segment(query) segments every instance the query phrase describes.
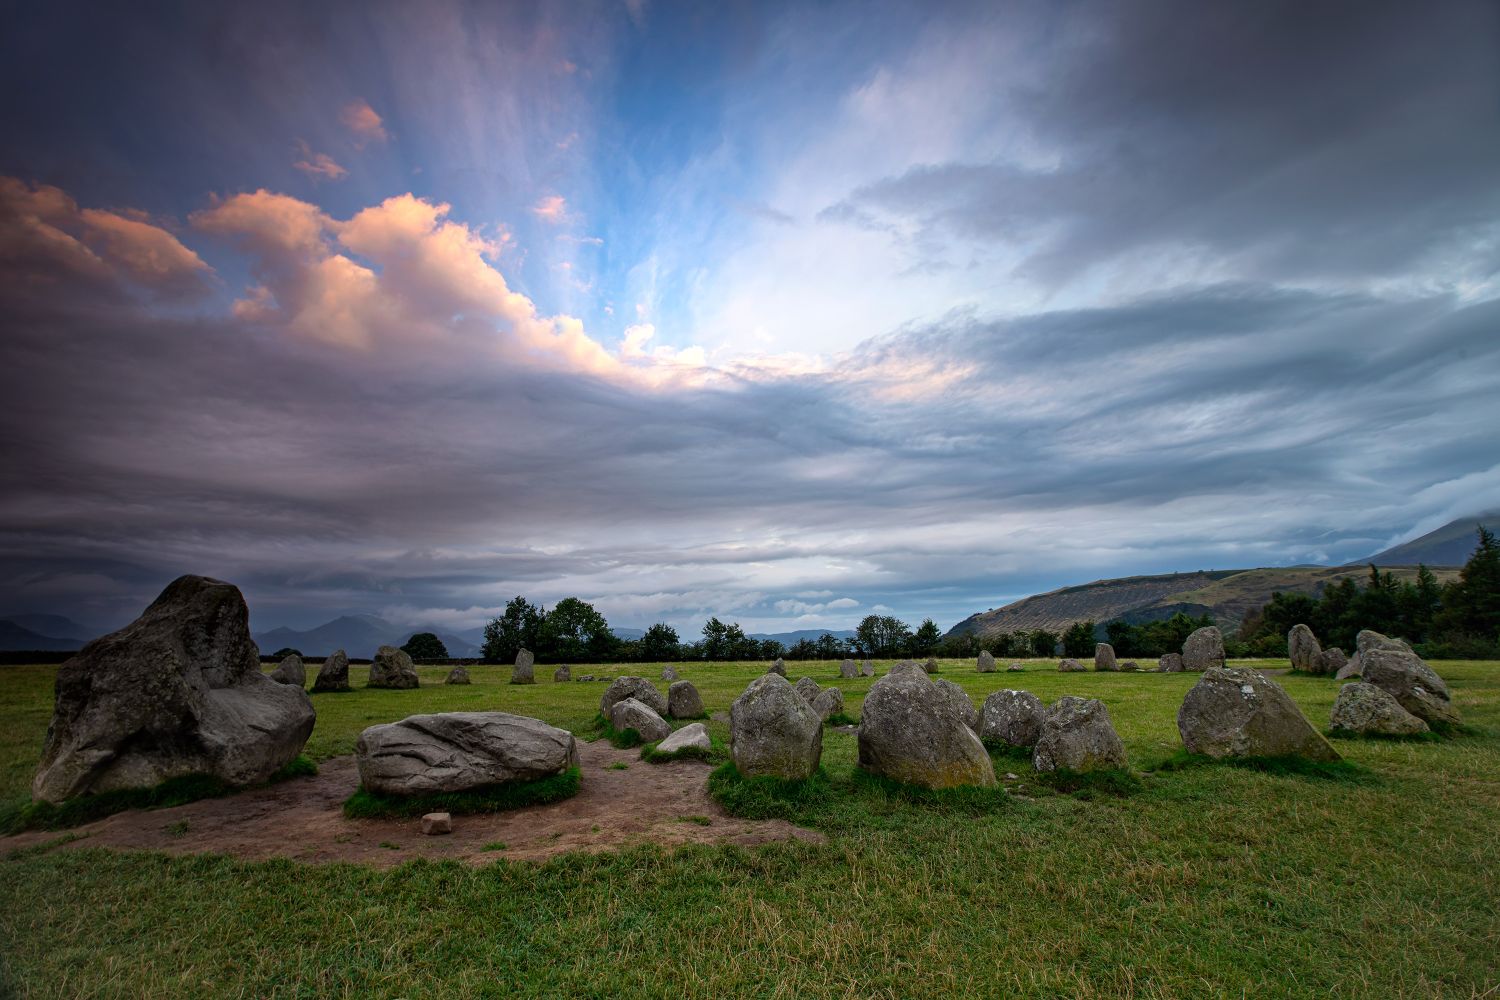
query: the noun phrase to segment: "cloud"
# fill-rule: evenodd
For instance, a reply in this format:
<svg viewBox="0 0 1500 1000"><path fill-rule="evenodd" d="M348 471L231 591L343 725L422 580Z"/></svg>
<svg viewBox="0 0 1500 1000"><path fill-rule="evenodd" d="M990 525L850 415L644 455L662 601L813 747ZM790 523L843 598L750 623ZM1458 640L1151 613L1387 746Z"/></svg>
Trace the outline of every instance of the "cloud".
<svg viewBox="0 0 1500 1000"><path fill-rule="evenodd" d="M307 174L315 180L339 180L348 175L348 170L337 163L332 157L325 153L316 153L311 150L306 142L299 142L300 158L292 165L297 169Z"/></svg>
<svg viewBox="0 0 1500 1000"><path fill-rule="evenodd" d="M559 224L567 218L567 207L564 197L557 195L549 195L540 199L532 209L533 213L544 221L551 224Z"/></svg>
<svg viewBox="0 0 1500 1000"><path fill-rule="evenodd" d="M386 143L389 137L382 118L364 99L358 99L346 105L341 112L340 119L346 128L354 134L357 147L362 148L370 142Z"/></svg>

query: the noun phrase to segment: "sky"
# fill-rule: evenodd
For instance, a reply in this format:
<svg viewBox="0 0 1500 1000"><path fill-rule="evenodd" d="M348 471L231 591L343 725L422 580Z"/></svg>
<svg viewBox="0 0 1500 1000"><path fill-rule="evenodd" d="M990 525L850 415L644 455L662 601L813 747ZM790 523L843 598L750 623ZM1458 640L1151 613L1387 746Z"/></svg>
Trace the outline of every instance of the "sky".
<svg viewBox="0 0 1500 1000"><path fill-rule="evenodd" d="M202 572L240 585L257 628L310 626L347 612L460 629L484 623L512 597L588 599L617 627L669 622L690 638L710 614L758 631L850 627L872 612L943 625L1035 592L1117 575L1351 561L1500 501L1500 8L1491 2L677 4L629 3L39 4L9 9L0 60L0 613L49 612L112 628L132 618L177 574Z"/></svg>

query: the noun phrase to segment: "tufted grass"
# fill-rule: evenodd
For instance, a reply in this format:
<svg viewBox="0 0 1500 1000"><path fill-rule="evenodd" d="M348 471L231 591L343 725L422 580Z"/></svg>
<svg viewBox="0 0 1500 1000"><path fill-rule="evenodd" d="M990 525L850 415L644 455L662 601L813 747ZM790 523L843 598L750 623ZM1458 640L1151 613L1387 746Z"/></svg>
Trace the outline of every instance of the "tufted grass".
<svg viewBox="0 0 1500 1000"><path fill-rule="evenodd" d="M1470 729L1451 739L1416 741L1340 740L1336 748L1369 778L1335 780L1235 766L1152 767L1179 752L1174 715L1194 676L1147 673L1057 673L1055 661L1029 663L1026 672L978 675L972 662L944 661L943 672L979 700L1000 687L1026 688L1048 702L1069 693L1104 699L1141 785L1132 795L1061 793L1042 782L1023 757L995 761L1018 778L982 795L925 794L858 773L854 735L825 730L821 780L795 791L715 778L715 792L736 807L821 830L828 842L566 854L544 864L408 862L392 869L102 851L82 841L40 846L0 860L0 997L703 997L1336 998L1500 997L1500 866L1495 865L1500 796L1500 662L1437 662ZM421 668L421 689L313 696L320 716L306 753L317 760L350 751L361 728L425 711L504 709L591 735L603 682L508 686L509 669L477 667L470 688L442 686L443 668ZM46 730L54 667L0 668L0 794L24 794ZM679 665L714 714L722 713L763 664ZM1325 677L1276 677L1320 729L1340 684ZM788 674L840 685L855 715L872 679L839 679L835 662L788 665ZM592 668L655 677L660 666ZM727 724L710 720L713 738L727 740Z"/></svg>
<svg viewBox="0 0 1500 1000"><path fill-rule="evenodd" d="M448 812L454 815L505 811L559 801L577 794L580 786L581 771L575 767L563 772L527 782L499 785L462 792L442 793L414 796L392 796L360 788L344 802L343 813L350 818L395 818L419 816L433 812Z"/></svg>

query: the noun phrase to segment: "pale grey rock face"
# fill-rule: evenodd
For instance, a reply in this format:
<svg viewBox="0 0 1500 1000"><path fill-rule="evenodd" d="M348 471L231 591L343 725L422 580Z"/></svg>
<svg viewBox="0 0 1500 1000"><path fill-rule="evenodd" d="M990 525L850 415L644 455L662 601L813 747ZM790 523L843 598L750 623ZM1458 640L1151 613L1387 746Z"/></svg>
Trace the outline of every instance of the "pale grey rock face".
<svg viewBox="0 0 1500 1000"><path fill-rule="evenodd" d="M1337 677L1346 666L1348 661L1342 650L1337 647L1330 647L1320 652L1315 672L1320 675Z"/></svg>
<svg viewBox="0 0 1500 1000"><path fill-rule="evenodd" d="M730 716L731 758L741 774L747 777L768 776L791 780L806 779L816 771L821 757L822 743L822 721L814 710L781 675L769 672L753 680L731 706Z"/></svg>
<svg viewBox="0 0 1500 1000"><path fill-rule="evenodd" d="M1403 640L1391 638L1372 630L1361 630L1356 637L1356 651L1362 654L1370 650L1384 650L1398 652L1413 653L1411 647Z"/></svg>
<svg viewBox="0 0 1500 1000"><path fill-rule="evenodd" d="M571 679L571 670L569 665L564 664L555 668L553 676L554 682L569 682Z"/></svg>
<svg viewBox="0 0 1500 1000"><path fill-rule="evenodd" d="M667 701L648 679L628 675L613 679L600 699L600 712L606 719L610 718L610 710L616 702L633 697L647 705L660 715L668 711Z"/></svg>
<svg viewBox="0 0 1500 1000"><path fill-rule="evenodd" d="M1008 665L1007 672L1021 672L1025 670L1025 664L1018 662L1013 662Z"/></svg>
<svg viewBox="0 0 1500 1000"><path fill-rule="evenodd" d="M1430 732L1428 724L1405 710L1393 696L1373 684L1362 682L1352 682L1341 687L1332 709L1330 727L1335 732L1363 735L1407 736Z"/></svg>
<svg viewBox="0 0 1500 1000"><path fill-rule="evenodd" d="M994 656L987 650L981 650L977 659L977 672L984 673L988 673L995 672L996 666Z"/></svg>
<svg viewBox="0 0 1500 1000"><path fill-rule="evenodd" d="M711 739L705 725L700 722L691 724L675 731L658 745L657 750L664 753L674 753L691 747L707 751L711 749Z"/></svg>
<svg viewBox="0 0 1500 1000"><path fill-rule="evenodd" d="M1139 670L1139 666L1137 662L1132 660L1128 660L1119 662L1118 669L1122 672L1134 672Z"/></svg>
<svg viewBox="0 0 1500 1000"><path fill-rule="evenodd" d="M1252 669L1211 667L1186 695L1177 715L1179 733L1188 752L1217 758L1270 757L1293 755L1319 761L1336 761L1342 758L1306 718L1289 695L1277 684Z"/></svg>
<svg viewBox="0 0 1500 1000"><path fill-rule="evenodd" d="M862 676L873 677L875 676L875 670L872 660L865 659L861 669Z"/></svg>
<svg viewBox="0 0 1500 1000"><path fill-rule="evenodd" d="M284 658L269 676L273 682L301 687L305 686L306 674L305 665L301 656L297 654L291 654Z"/></svg>
<svg viewBox="0 0 1500 1000"><path fill-rule="evenodd" d="M452 818L450 813L446 812L425 813L421 818L421 827L423 835L443 835L452 833Z"/></svg>
<svg viewBox="0 0 1500 1000"><path fill-rule="evenodd" d="M979 723L979 714L966 691L956 683L945 679L939 679L934 682L953 704L969 728L977 730Z"/></svg>
<svg viewBox="0 0 1500 1000"><path fill-rule="evenodd" d="M639 733L643 742L655 742L666 738L671 732L670 725L651 707L633 697L618 701L612 706L609 717L612 727L619 733L631 728Z"/></svg>
<svg viewBox="0 0 1500 1000"><path fill-rule="evenodd" d="M1184 663L1181 654L1177 653L1167 653L1160 657L1159 661L1158 672L1183 672L1184 668Z"/></svg>
<svg viewBox="0 0 1500 1000"><path fill-rule="evenodd" d="M787 676L784 663L783 658L777 657L768 670L768 672L777 674L783 677Z"/></svg>
<svg viewBox="0 0 1500 1000"><path fill-rule="evenodd" d="M1441 677L1413 652L1372 644L1360 653L1363 680L1386 691L1408 712L1432 726L1453 726L1461 723L1461 715L1451 703L1449 689Z"/></svg>
<svg viewBox="0 0 1500 1000"><path fill-rule="evenodd" d="M1096 671L1116 671L1118 666L1114 648L1108 643L1097 643L1094 658Z"/></svg>
<svg viewBox="0 0 1500 1000"><path fill-rule="evenodd" d="M663 667L661 674L662 681L670 683L679 680L679 675L676 669L671 664Z"/></svg>
<svg viewBox="0 0 1500 1000"><path fill-rule="evenodd" d="M699 718L706 714L702 700L695 686L690 681L680 680L670 685L668 693L668 713L672 718L681 719Z"/></svg>
<svg viewBox="0 0 1500 1000"><path fill-rule="evenodd" d="M1037 771L1052 771L1063 769L1079 772L1123 767L1126 763L1124 745L1115 731L1106 708L1101 701L1073 696L1064 696L1047 708L1043 720L1042 730L1033 751L1033 765Z"/></svg>
<svg viewBox="0 0 1500 1000"><path fill-rule="evenodd" d="M345 650L339 649L324 660L316 676L312 689L314 693L351 690L348 676L349 664Z"/></svg>
<svg viewBox="0 0 1500 1000"><path fill-rule="evenodd" d="M515 684L530 684L535 683L534 670L534 655L529 651L523 648L517 652L510 683Z"/></svg>
<svg viewBox="0 0 1500 1000"><path fill-rule="evenodd" d="M367 686L371 688L396 689L411 689L419 686L419 679L410 656L399 648L387 645L379 647L371 666Z"/></svg>
<svg viewBox="0 0 1500 1000"><path fill-rule="evenodd" d="M1222 634L1216 626L1206 626L1195 631L1185 640L1182 656L1184 671L1201 672L1211 667L1223 667L1225 663L1225 653Z"/></svg>
<svg viewBox="0 0 1500 1000"><path fill-rule="evenodd" d="M833 715L843 712L844 702L841 690L836 687L829 687L821 690L811 703L813 710L818 714L820 721L826 722Z"/></svg>
<svg viewBox="0 0 1500 1000"><path fill-rule="evenodd" d="M1297 624L1289 631L1287 639L1288 647L1288 654L1292 669L1308 673L1318 673L1320 669L1321 646L1311 629L1306 624Z"/></svg>
<svg viewBox="0 0 1500 1000"><path fill-rule="evenodd" d="M858 669L855 663L852 659L844 659L840 665L840 675L841 679L851 679L858 676Z"/></svg>
<svg viewBox="0 0 1500 1000"><path fill-rule="evenodd" d="M470 676L466 668L460 665L452 668L443 682L447 685L468 685L472 683Z"/></svg>
<svg viewBox="0 0 1500 1000"><path fill-rule="evenodd" d="M183 576L171 583L137 620L118 631L92 641L60 667L56 675L54 712L32 789L35 798L55 803L78 796L128 788L148 788L187 774L208 774L238 786L262 783L301 752L316 720L312 703L300 685L276 684L261 671L258 650L250 636L247 607L237 587L200 576Z"/></svg>
<svg viewBox="0 0 1500 1000"><path fill-rule="evenodd" d="M966 719L964 708L941 681L933 681L919 664L899 665L873 685L864 701L858 736L858 763L863 769L905 783L937 789L967 785L990 786L995 784L994 768L984 747ZM972 714L973 706L964 695L962 700Z"/></svg>
<svg viewBox="0 0 1500 1000"><path fill-rule="evenodd" d="M1040 737L1046 709L1038 697L1028 692L1005 689L991 693L983 703L978 731L982 741L1027 748L1034 747Z"/></svg>
<svg viewBox="0 0 1500 1000"><path fill-rule="evenodd" d="M459 712L413 716L395 723L372 726L364 730L356 744L356 762L363 788L380 794L406 796L466 791L504 783L536 780L579 766L577 743L571 733L534 719L501 712Z"/></svg>
<svg viewBox="0 0 1500 1000"><path fill-rule="evenodd" d="M1335 674L1335 678L1339 680L1344 680L1362 676L1362 658L1360 654L1356 652Z"/></svg>
<svg viewBox="0 0 1500 1000"><path fill-rule="evenodd" d="M804 698L808 703L812 703L821 689L819 685L810 677L802 677L796 683L794 687L798 694Z"/></svg>
<svg viewBox="0 0 1500 1000"><path fill-rule="evenodd" d="M1087 669L1079 660L1072 658L1064 658L1059 662L1058 669L1061 672L1083 672Z"/></svg>

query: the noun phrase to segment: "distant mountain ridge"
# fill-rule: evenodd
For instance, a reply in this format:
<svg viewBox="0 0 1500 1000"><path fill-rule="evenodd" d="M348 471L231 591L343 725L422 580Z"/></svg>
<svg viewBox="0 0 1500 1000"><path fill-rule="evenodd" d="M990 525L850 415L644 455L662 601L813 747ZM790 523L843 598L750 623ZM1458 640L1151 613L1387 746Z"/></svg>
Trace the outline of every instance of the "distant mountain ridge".
<svg viewBox="0 0 1500 1000"><path fill-rule="evenodd" d="M369 658L383 645L401 646L415 633L432 632L441 639L450 655L456 657L478 656L482 642L482 629L452 630L430 625L400 626L372 614L344 615L312 629L300 630L282 627L252 634L262 653L271 653L283 648L293 648L310 657L327 656L337 649L343 649L350 657Z"/></svg>
<svg viewBox="0 0 1500 1000"><path fill-rule="evenodd" d="M80 649L89 641L103 633L59 615L22 613L0 617L0 651L68 651Z"/></svg>
<svg viewBox="0 0 1500 1000"><path fill-rule="evenodd" d="M1500 531L1500 509L1452 521L1435 530L1410 541L1398 545L1371 556L1368 561L1384 566L1425 564L1429 566L1462 566L1473 553L1477 543L1477 527L1481 524L1493 531Z"/></svg>

